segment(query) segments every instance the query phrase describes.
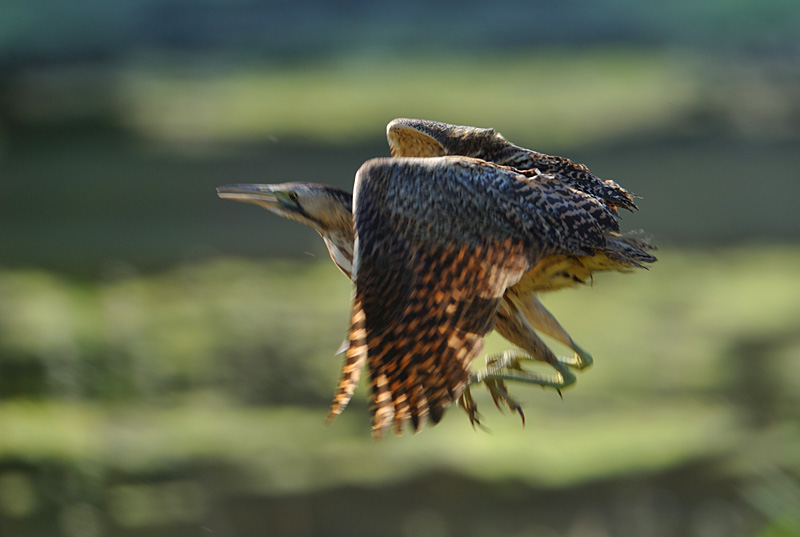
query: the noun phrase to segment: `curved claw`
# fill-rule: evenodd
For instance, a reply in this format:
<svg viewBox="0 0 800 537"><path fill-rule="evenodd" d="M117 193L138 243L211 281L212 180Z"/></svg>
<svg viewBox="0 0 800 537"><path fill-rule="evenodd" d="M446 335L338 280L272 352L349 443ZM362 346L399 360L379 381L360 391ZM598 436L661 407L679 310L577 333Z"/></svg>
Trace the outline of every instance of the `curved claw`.
<svg viewBox="0 0 800 537"><path fill-rule="evenodd" d="M521 419L523 428L525 425L525 416L521 406L514 398L510 396L503 381L499 379L487 379L484 383L486 387L489 391L495 405L499 410L503 411L504 406L509 409L512 413L518 413Z"/></svg>
<svg viewBox="0 0 800 537"><path fill-rule="evenodd" d="M501 412L505 408L520 415L523 427L525 426L525 416L521 406L508 392L505 381L509 380L539 385L545 388L554 388L563 401L562 389L570 386L576 382L576 378L569 368L573 367L581 369L591 364L591 356L581 349L581 353L573 359L559 359L550 352L547 359L538 358L520 351L510 350L499 354L486 357L486 368L472 375L458 403L468 414L471 424L485 429L481 423L476 404L468 388L476 384L483 383L489 391L495 405ZM544 375L524 370L522 360L529 361L546 362L556 370L556 375Z"/></svg>
<svg viewBox="0 0 800 537"><path fill-rule="evenodd" d="M477 426L486 431L489 430L480 422L480 415L477 409L477 405L471 394L469 386L464 388L461 396L458 401L459 406L466 412L473 428Z"/></svg>

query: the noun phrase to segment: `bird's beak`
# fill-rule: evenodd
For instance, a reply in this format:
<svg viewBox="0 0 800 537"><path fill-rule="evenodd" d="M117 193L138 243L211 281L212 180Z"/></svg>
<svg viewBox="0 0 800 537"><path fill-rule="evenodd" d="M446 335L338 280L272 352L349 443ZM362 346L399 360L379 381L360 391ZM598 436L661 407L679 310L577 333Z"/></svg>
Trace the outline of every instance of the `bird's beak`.
<svg viewBox="0 0 800 537"><path fill-rule="evenodd" d="M280 209L282 205L280 199L276 195L273 189L272 185L248 184L224 185L217 188L217 193L220 198L252 203L256 204L268 209Z"/></svg>

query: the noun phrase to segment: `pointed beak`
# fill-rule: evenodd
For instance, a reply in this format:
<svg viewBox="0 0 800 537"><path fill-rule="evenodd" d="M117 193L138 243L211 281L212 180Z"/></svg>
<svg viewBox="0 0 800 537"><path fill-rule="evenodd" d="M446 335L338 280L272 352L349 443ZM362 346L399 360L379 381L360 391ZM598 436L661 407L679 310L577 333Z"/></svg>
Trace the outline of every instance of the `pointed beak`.
<svg viewBox="0 0 800 537"><path fill-rule="evenodd" d="M248 184L236 184L222 186L217 188L217 193L220 198L252 203L262 206L268 209L277 209L281 208L281 203L279 199L273 191L272 185Z"/></svg>

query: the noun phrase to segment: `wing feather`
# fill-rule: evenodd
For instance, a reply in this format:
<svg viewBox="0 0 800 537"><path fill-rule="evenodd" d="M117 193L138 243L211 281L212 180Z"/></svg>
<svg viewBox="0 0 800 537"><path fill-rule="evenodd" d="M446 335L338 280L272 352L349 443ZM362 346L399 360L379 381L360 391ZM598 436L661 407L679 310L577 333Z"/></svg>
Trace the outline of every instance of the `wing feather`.
<svg viewBox="0 0 800 537"><path fill-rule="evenodd" d="M547 256L591 256L604 249L617 221L602 201L549 175L519 171L471 158L453 157L377 159L366 162L357 173L354 191L354 219L356 238L354 271L355 289L349 343L341 380L329 415L332 420L351 398L361 365L368 364L373 434L379 438L392 426L400 434L408 422L418 431L427 418L438 423L447 407L460 396L469 377L471 362L482 352L484 336L493 326L504 292L518 283L523 274Z"/></svg>
<svg viewBox="0 0 800 537"><path fill-rule="evenodd" d="M521 170L537 170L543 173L555 175L564 183L604 201L613 211L619 206L629 210L637 209L631 194L613 180L603 180L592 174L586 166L563 157L544 154L518 146L508 141L496 130L456 125L422 119L398 118L387 124L387 139L393 156L422 157L446 155L461 155L480 159Z"/></svg>
<svg viewBox="0 0 800 537"><path fill-rule="evenodd" d="M484 335L491 330L503 295L541 256L559 252L587 252L604 244L603 226L593 214L585 196L545 177L527 177L513 170L462 156L433 158L375 159L364 164L356 176L354 215L357 238L354 302L345 368L330 416L340 412L351 395L356 379L352 367L368 363L373 434L380 438L392 425L399 435L408 422L417 431L427 418L438 423L447 407L460 396L469 377L471 362L482 352Z"/></svg>

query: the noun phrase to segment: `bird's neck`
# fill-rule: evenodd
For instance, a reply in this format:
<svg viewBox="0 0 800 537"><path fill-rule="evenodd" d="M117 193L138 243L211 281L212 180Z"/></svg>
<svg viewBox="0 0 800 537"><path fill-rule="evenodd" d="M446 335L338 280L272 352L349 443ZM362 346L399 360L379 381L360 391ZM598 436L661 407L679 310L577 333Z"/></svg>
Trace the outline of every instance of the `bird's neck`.
<svg viewBox="0 0 800 537"><path fill-rule="evenodd" d="M352 279L353 266L354 244L353 232L344 230L336 232L330 233L322 235L331 257L333 261L345 275Z"/></svg>

